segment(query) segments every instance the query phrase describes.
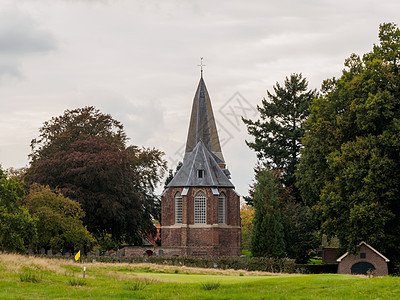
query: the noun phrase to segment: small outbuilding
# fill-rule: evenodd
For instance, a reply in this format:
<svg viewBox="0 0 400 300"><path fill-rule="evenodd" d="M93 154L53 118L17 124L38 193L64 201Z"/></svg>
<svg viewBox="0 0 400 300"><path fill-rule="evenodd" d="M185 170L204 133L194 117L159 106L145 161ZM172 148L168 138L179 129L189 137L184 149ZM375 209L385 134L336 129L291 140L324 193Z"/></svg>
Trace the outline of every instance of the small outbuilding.
<svg viewBox="0 0 400 300"><path fill-rule="evenodd" d="M388 275L388 265L389 259L387 258L375 249L366 243L361 241L360 248L357 254L352 254L346 253L337 259L338 265L338 274L372 274L376 276L384 276Z"/></svg>
<svg viewBox="0 0 400 300"><path fill-rule="evenodd" d="M336 263L340 248L327 248L323 247L322 250L322 262L325 263Z"/></svg>

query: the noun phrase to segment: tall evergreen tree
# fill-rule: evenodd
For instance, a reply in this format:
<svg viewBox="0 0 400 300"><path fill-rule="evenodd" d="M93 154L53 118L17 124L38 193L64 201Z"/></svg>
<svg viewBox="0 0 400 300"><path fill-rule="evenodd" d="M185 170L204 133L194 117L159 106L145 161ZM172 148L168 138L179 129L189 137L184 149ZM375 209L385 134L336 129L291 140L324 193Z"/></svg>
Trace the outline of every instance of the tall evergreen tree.
<svg viewBox="0 0 400 300"><path fill-rule="evenodd" d="M286 193L286 196L282 200L282 210L281 212L282 222L284 229L284 237L286 248L286 254L288 257L296 259L296 263L307 263L308 259L309 259L308 250L314 249L320 245L320 238L318 232L318 225L314 216L310 208L301 203L295 202L289 193Z"/></svg>
<svg viewBox="0 0 400 300"><path fill-rule="evenodd" d="M307 90L308 84L306 79L302 77L302 74L291 74L290 77L286 77L283 87L278 83L273 87L274 93L267 91L268 99L263 98L261 106L256 106L260 114L260 119L253 121L249 119L243 119L249 134L254 137L254 141L250 142L246 141L247 145L256 152L259 159L269 164L271 168L280 169L283 175L283 181L286 186L294 188L296 166L299 160L300 150L302 146L300 140L304 134L303 124L309 115L309 107L310 103L317 95L316 90ZM296 199L298 197L295 192Z"/></svg>
<svg viewBox="0 0 400 300"><path fill-rule="evenodd" d="M256 182L253 188L250 192L253 200L255 211L253 222L253 231L251 239L251 251L253 256L260 257L266 256L271 257L282 257L285 255L284 228L282 224L281 211L281 202L282 190L283 188L276 171L272 171L267 167L258 167L256 175Z"/></svg>
<svg viewBox="0 0 400 300"><path fill-rule="evenodd" d="M169 169L168 171L168 175L165 181L164 185L164 189L166 189L168 185L172 180L176 174L183 165L184 164L180 161L179 161L176 167L175 172L173 172L173 169Z"/></svg>

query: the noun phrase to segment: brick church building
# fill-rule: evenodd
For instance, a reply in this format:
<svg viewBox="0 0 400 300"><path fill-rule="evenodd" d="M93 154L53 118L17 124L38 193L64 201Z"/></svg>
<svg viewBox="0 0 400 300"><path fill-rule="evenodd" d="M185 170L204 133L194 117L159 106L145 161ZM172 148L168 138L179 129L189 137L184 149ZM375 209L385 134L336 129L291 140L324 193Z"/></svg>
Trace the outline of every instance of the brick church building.
<svg viewBox="0 0 400 300"><path fill-rule="evenodd" d="M184 158L182 166L168 185L161 198L161 238L163 253L167 255L200 256L241 256L241 239L240 198L230 180L230 175L223 156L210 99L201 70L201 76L193 102Z"/></svg>

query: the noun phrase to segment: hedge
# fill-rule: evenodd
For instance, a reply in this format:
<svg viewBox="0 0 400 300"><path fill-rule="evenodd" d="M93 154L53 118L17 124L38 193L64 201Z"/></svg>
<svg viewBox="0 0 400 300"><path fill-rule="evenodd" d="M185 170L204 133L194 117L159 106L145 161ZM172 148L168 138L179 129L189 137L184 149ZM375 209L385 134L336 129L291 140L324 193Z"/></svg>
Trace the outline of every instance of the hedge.
<svg viewBox="0 0 400 300"><path fill-rule="evenodd" d="M153 256L149 257L145 256L120 256L112 255L110 256L82 256L81 259L84 262L88 262L93 261L111 263L123 262L128 263L145 263L145 262L164 265L183 266L205 268L234 269L235 270L261 271L277 273L295 273L310 274L333 273L337 273L337 264L328 264L314 265L296 264L294 259L286 258L258 257L220 257L218 258L186 257L181 256L177 257L173 257ZM73 255L69 257L52 255L37 255L35 256L63 259L73 259Z"/></svg>
<svg viewBox="0 0 400 300"><path fill-rule="evenodd" d="M152 257L139 256L123 257L119 258L115 256L100 256L95 258L96 261L105 262L121 262L140 263L144 262L167 265L182 266L206 268L233 269L237 270L260 271L279 273L294 273L296 269L295 259L283 258L253 257L227 257L211 258L189 257L173 257L151 256Z"/></svg>

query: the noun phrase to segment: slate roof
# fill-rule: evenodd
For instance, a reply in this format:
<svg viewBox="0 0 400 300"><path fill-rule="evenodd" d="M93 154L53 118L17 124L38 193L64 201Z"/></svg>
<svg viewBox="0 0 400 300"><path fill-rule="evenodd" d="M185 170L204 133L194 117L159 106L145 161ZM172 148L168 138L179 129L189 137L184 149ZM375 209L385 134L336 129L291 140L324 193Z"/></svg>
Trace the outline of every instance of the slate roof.
<svg viewBox="0 0 400 300"><path fill-rule="evenodd" d="M210 99L203 77L201 76L196 93L194 97L186 145L184 160L186 159L196 146L201 139L206 147L218 157L224 165L224 159L222 153L219 139Z"/></svg>
<svg viewBox="0 0 400 300"><path fill-rule="evenodd" d="M189 187L193 186L216 187L225 187L234 188L233 184L230 181L227 174L221 169L217 161L218 157L208 150L201 139L194 148L184 160L183 165L175 175L167 187ZM203 177L199 179L198 170L203 170Z"/></svg>

